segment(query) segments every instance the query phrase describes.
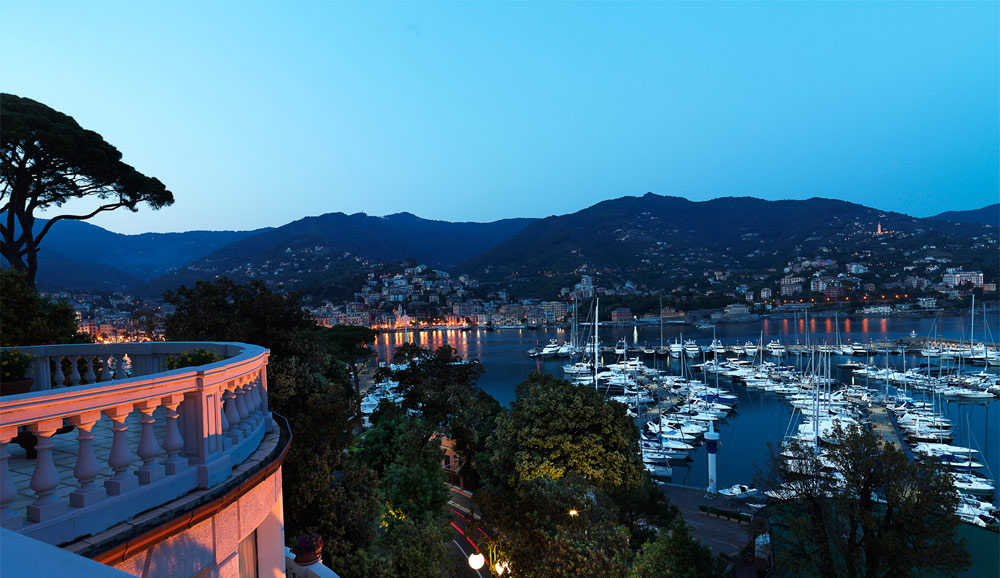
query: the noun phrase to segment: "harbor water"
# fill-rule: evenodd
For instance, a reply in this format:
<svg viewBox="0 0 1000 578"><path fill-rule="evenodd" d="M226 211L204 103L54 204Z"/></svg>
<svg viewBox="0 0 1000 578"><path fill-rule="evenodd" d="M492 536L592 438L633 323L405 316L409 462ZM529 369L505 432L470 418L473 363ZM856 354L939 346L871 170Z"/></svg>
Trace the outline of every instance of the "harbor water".
<svg viewBox="0 0 1000 578"><path fill-rule="evenodd" d="M379 334L375 347L379 361L390 360L394 348L408 340L433 349L447 344L455 348L461 357L480 360L485 372L478 385L505 406L514 399L515 389L531 372L540 371L563 377L562 366L569 360L529 358L526 351L552 339L569 340L570 331L557 328L538 329L512 328L492 331L448 329ZM970 315L938 318L915 318L809 319L766 319L758 322L718 324L713 333L727 346L776 339L786 344L802 344L869 343L903 338L968 340L972 329ZM766 466L769 458L768 443L777 444L797 426L799 417L781 395L750 389L718 376L718 385L734 392L740 398L735 414L715 424L722 437L718 457L718 487L751 482L755 473ZM977 448L991 478L1000 473L1000 399L972 402L946 398L936 402L954 425L955 444ZM864 384L895 395L897 388L854 376L850 370L837 369L836 364L849 360L892 368L927 366L929 359L916 354L833 356L833 376L839 382ZM631 344L659 346L661 331L659 326L600 326L600 342L612 345L624 337ZM707 459L704 446L697 446L686 462L672 462L674 483L697 487L707 486ZM667 325L663 329L663 343L689 338L704 346L712 340L713 329L695 329L690 326ZM640 355L647 365L679 375L687 363L667 356ZM1000 318L993 312L984 326L982 313L976 316L975 340L998 341L989 332L1000 326ZM803 368L808 356L785 355L779 363ZM695 374L695 378L715 386L717 376ZM971 366L969 370L997 372L998 367ZM915 400L930 399L927 393L908 391ZM603 361L614 362L613 353L606 353Z"/></svg>

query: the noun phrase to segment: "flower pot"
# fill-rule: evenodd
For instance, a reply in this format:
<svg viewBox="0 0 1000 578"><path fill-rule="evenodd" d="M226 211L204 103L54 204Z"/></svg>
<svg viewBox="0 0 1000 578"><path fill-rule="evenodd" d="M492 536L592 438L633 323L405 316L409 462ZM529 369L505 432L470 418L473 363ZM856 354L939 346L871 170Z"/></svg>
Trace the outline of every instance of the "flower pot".
<svg viewBox="0 0 1000 578"><path fill-rule="evenodd" d="M34 382L32 378L21 378L23 379L4 381L0 382L0 396L15 395L29 392Z"/></svg>
<svg viewBox="0 0 1000 578"><path fill-rule="evenodd" d="M313 564L321 560L321 550L308 552L295 555L294 562L300 566L305 566Z"/></svg>

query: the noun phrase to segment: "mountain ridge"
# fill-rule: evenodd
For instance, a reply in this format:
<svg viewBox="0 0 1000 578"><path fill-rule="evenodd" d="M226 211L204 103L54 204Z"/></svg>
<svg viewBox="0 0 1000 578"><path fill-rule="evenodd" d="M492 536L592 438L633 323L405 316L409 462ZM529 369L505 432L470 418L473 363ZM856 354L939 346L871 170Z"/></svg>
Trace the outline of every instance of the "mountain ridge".
<svg viewBox="0 0 1000 578"><path fill-rule="evenodd" d="M265 270L269 272L282 267L284 254L296 254L311 264L320 261L315 270L310 267L295 266L288 269L289 274L308 280L310 284L322 284L323 280L337 280L336 271L328 273L331 265L352 275L360 274L361 261L394 262L409 260L443 269L451 269L460 262L500 242L530 223L531 219L505 219L487 223L435 221L421 218L408 212L382 216L371 216L364 213L346 214L341 211L303 218L224 246L190 264L187 268L155 279L142 289L143 294L154 294L185 284L223 274L242 278L262 278Z"/></svg>
<svg viewBox="0 0 1000 578"><path fill-rule="evenodd" d="M486 223L431 220L406 212L380 216L335 212L305 217L278 227L244 231L201 231L123 235L90 224L72 221L55 226L41 246L39 284L46 287L61 283L67 289L128 289L150 297L181 285L226 275L239 279L258 278L304 290L323 293L325 284L337 285L345 295L377 263L417 262L492 282L602 272L647 283L677 282L687 276L701 276L708 270L777 268L797 255L836 254L849 259L845 246L861 243L878 253L877 228L915 238L914 243L944 247L982 233L996 236L997 229L948 219L968 218L964 213L981 213L996 205L969 212L950 212L923 219L835 199L821 198L771 201L747 196L728 196L702 201L648 193L605 200L575 212L541 218L504 219Z"/></svg>
<svg viewBox="0 0 1000 578"><path fill-rule="evenodd" d="M948 221L962 223L984 224L994 227L1000 228L1000 202L977 209L961 211L948 211L927 218L926 219Z"/></svg>
<svg viewBox="0 0 1000 578"><path fill-rule="evenodd" d="M944 245L982 231L951 222L920 219L899 213L877 210L856 203L816 197L803 200L768 201L751 197L722 197L701 202L649 193L641 197L629 196L604 201L571 214L540 219L501 244L461 264L458 269L485 280L496 281L615 270L622 278L630 276L653 283L678 282L685 276L700 275L713 269L765 269L783 266L791 257L839 253L843 259L851 255L839 245L858 243L872 244L879 228L925 239L925 245Z"/></svg>

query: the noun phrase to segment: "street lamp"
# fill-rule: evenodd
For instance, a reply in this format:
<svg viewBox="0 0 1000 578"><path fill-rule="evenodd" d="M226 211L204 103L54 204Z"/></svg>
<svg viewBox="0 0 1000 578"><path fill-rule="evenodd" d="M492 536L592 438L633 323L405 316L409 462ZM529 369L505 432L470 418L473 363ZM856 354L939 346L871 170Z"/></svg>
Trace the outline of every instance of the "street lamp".
<svg viewBox="0 0 1000 578"><path fill-rule="evenodd" d="M474 570L479 570L484 566L485 562L485 557L481 553L477 551L469 556L468 561L470 567Z"/></svg>

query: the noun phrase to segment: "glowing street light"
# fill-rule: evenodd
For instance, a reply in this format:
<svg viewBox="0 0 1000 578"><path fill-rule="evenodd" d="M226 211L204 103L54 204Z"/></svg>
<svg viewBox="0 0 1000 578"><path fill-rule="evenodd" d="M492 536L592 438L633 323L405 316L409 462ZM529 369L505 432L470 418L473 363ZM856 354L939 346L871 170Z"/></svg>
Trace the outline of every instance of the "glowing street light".
<svg viewBox="0 0 1000 578"><path fill-rule="evenodd" d="M474 570L479 570L484 566L485 562L485 557L479 552L475 552L469 556L468 561L470 567Z"/></svg>
<svg viewBox="0 0 1000 578"><path fill-rule="evenodd" d="M571 517L575 517L579 515L579 513L577 510L573 509L568 512Z"/></svg>

